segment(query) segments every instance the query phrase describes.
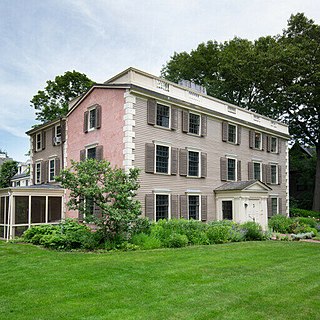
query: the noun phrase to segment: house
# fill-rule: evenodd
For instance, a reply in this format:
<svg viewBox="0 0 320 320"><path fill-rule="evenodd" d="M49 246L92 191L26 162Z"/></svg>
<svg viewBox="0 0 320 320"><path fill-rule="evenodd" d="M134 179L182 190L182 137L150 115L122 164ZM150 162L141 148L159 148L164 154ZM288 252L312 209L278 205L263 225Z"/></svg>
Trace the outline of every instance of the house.
<svg viewBox="0 0 320 320"><path fill-rule="evenodd" d="M134 166L140 168L140 187L137 197L141 202L143 210L142 215L154 220L176 218L194 219L204 221L230 219L240 222L249 221L257 221L266 229L269 216L279 213L287 215L289 207L288 196L288 128L285 124L206 95L204 88L185 82L178 84L170 82L134 68L129 68L102 84L96 84L86 93L73 102L65 119L43 125L29 131L32 146L31 163L31 175L32 185L48 193L48 186L58 188L54 178L60 168L71 166L71 160L80 161L87 158L106 159L114 166L122 167L127 171ZM60 217L78 217L78 212L66 210L65 205ZM61 129L61 145L55 145L53 141ZM65 204L69 196L66 191L62 196ZM16 214L12 206L12 217Z"/></svg>
<svg viewBox="0 0 320 320"><path fill-rule="evenodd" d="M18 187L22 186L22 187L30 185L30 172L29 174L30 166L30 162L29 160L25 162L19 162L18 165L18 170L16 174L12 177L11 182L12 187Z"/></svg>

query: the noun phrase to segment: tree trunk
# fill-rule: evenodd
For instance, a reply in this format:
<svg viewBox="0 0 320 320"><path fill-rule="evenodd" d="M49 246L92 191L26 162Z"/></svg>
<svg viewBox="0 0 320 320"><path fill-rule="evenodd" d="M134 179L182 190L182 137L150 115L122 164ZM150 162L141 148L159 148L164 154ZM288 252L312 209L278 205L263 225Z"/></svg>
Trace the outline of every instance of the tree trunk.
<svg viewBox="0 0 320 320"><path fill-rule="evenodd" d="M316 169L315 184L313 200L313 210L316 211L320 212L320 145L317 145L316 147L317 159Z"/></svg>

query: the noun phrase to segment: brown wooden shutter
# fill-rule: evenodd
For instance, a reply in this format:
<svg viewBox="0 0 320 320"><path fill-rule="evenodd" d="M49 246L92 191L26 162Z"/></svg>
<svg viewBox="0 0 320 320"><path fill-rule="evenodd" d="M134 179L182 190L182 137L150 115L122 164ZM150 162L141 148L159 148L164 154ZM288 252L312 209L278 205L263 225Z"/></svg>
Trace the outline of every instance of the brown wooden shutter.
<svg viewBox="0 0 320 320"><path fill-rule="evenodd" d="M174 219L179 219L180 215L179 216L178 205L178 195L171 195L171 218Z"/></svg>
<svg viewBox="0 0 320 320"><path fill-rule="evenodd" d="M237 144L240 145L241 143L241 126L237 125Z"/></svg>
<svg viewBox="0 0 320 320"><path fill-rule="evenodd" d="M271 141L270 136L267 135L266 138L266 142L267 152L270 152L271 148Z"/></svg>
<svg viewBox="0 0 320 320"><path fill-rule="evenodd" d="M96 159L100 161L103 160L103 147L104 146L100 145L96 147Z"/></svg>
<svg viewBox="0 0 320 320"><path fill-rule="evenodd" d="M203 221L207 221L207 196L201 196L201 220Z"/></svg>
<svg viewBox="0 0 320 320"><path fill-rule="evenodd" d="M226 142L228 139L228 123L226 122L222 122L222 141Z"/></svg>
<svg viewBox="0 0 320 320"><path fill-rule="evenodd" d="M178 109L174 107L172 107L171 110L171 129L173 130L177 130L178 128Z"/></svg>
<svg viewBox="0 0 320 320"><path fill-rule="evenodd" d="M278 212L279 214L283 214L282 209L282 198L278 198L278 204L279 208L278 206Z"/></svg>
<svg viewBox="0 0 320 320"><path fill-rule="evenodd" d="M201 118L201 136L207 136L207 117L206 115L202 115Z"/></svg>
<svg viewBox="0 0 320 320"><path fill-rule="evenodd" d="M48 180L48 161L41 161L41 184L43 184L47 182Z"/></svg>
<svg viewBox="0 0 320 320"><path fill-rule="evenodd" d="M187 176L187 161L188 151L185 149L180 149L179 154L179 174L182 176Z"/></svg>
<svg viewBox="0 0 320 320"><path fill-rule="evenodd" d="M280 185L282 182L282 169L280 165L278 165L278 184Z"/></svg>
<svg viewBox="0 0 320 320"><path fill-rule="evenodd" d="M267 205L268 217L272 217L272 200L273 199L269 198L267 200Z"/></svg>
<svg viewBox="0 0 320 320"><path fill-rule="evenodd" d="M145 172L150 173L154 173L155 170L154 165L155 149L155 145L152 143L146 143L145 146Z"/></svg>
<svg viewBox="0 0 320 320"><path fill-rule="evenodd" d="M180 195L180 214L181 218L188 219L188 215L187 200L187 196L185 195Z"/></svg>
<svg viewBox="0 0 320 320"><path fill-rule="evenodd" d="M80 151L80 161L85 161L86 159L86 151L87 150L83 149L81 150Z"/></svg>
<svg viewBox="0 0 320 320"><path fill-rule="evenodd" d="M267 181L267 166L266 164L262 164L262 182L266 183Z"/></svg>
<svg viewBox="0 0 320 320"><path fill-rule="evenodd" d="M253 168L254 167L253 162L248 162L248 180L252 180L254 179Z"/></svg>
<svg viewBox="0 0 320 320"><path fill-rule="evenodd" d="M188 111L184 110L182 112L182 131L186 133L189 132L189 115Z"/></svg>
<svg viewBox="0 0 320 320"><path fill-rule="evenodd" d="M267 140L266 142L267 139L265 134L261 134L262 144L262 150L266 150Z"/></svg>
<svg viewBox="0 0 320 320"><path fill-rule="evenodd" d="M55 176L59 175L60 171L60 160L61 159L57 158L55 160Z"/></svg>
<svg viewBox="0 0 320 320"><path fill-rule="evenodd" d="M241 181L241 160L238 160L237 163L237 181Z"/></svg>
<svg viewBox="0 0 320 320"><path fill-rule="evenodd" d="M96 111L95 126L96 129L100 129L101 125L101 106L99 105L97 105L95 109Z"/></svg>
<svg viewBox="0 0 320 320"><path fill-rule="evenodd" d="M154 204L154 194L146 194L145 197L145 216L151 220L152 221L156 220L155 219Z"/></svg>
<svg viewBox="0 0 320 320"><path fill-rule="evenodd" d="M156 108L157 104L155 99L148 99L147 104L147 114L148 124L153 125L157 124L156 123Z"/></svg>
<svg viewBox="0 0 320 320"><path fill-rule="evenodd" d="M267 184L271 184L271 165L267 164L269 165L266 165L266 182Z"/></svg>
<svg viewBox="0 0 320 320"><path fill-rule="evenodd" d="M61 138L63 144L66 140L66 123L65 121L61 123Z"/></svg>
<svg viewBox="0 0 320 320"><path fill-rule="evenodd" d="M254 146L254 131L250 130L249 133L249 148L253 148Z"/></svg>
<svg viewBox="0 0 320 320"><path fill-rule="evenodd" d="M280 154L281 153L282 145L282 140L279 138L277 138L278 142L278 152L276 153Z"/></svg>
<svg viewBox="0 0 320 320"><path fill-rule="evenodd" d="M46 131L43 130L42 133L42 149L43 151L46 147Z"/></svg>
<svg viewBox="0 0 320 320"><path fill-rule="evenodd" d="M83 132L86 133L88 132L88 125L89 115L89 111L87 111L84 113L83 120Z"/></svg>
<svg viewBox="0 0 320 320"><path fill-rule="evenodd" d="M220 160L220 176L222 181L227 181L227 159L223 157L221 157Z"/></svg>
<svg viewBox="0 0 320 320"><path fill-rule="evenodd" d="M171 150L171 175L175 175L177 174L178 166L178 148L176 148L172 147Z"/></svg>
<svg viewBox="0 0 320 320"><path fill-rule="evenodd" d="M35 133L32 137L33 147L33 152L36 153L37 152L36 147L36 135Z"/></svg>
<svg viewBox="0 0 320 320"><path fill-rule="evenodd" d="M203 178L207 177L207 153L201 153L201 177Z"/></svg>
<svg viewBox="0 0 320 320"><path fill-rule="evenodd" d="M54 142L55 138L55 126L53 126L52 129L52 144L54 147L55 144L55 140Z"/></svg>

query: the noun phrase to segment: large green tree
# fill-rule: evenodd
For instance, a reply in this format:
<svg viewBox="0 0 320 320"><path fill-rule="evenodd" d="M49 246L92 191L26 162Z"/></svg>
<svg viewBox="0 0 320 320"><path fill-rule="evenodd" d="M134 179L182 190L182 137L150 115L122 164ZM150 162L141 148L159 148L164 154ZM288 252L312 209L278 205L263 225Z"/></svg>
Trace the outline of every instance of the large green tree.
<svg viewBox="0 0 320 320"><path fill-rule="evenodd" d="M287 27L281 35L262 37L253 42L245 39L237 38L221 43L211 41L199 45L197 49L190 52L175 53L163 68L161 72L166 79L177 82L181 79L187 79L206 86L208 93L216 97L288 123L292 137L304 144L316 146L317 162L313 206L314 210L320 211L320 127L319 123L320 107L320 27L301 13L290 16Z"/></svg>
<svg viewBox="0 0 320 320"><path fill-rule="evenodd" d="M68 110L68 103L76 97L84 93L93 85L93 81L88 78L85 74L74 71L67 71L62 75L56 76L54 81L48 80L44 90L39 90L37 94L31 99L31 107L35 108L36 112L36 119L43 122L49 121L66 115Z"/></svg>
<svg viewBox="0 0 320 320"><path fill-rule="evenodd" d="M17 173L18 169L18 164L17 162L12 160L7 160L9 161L5 161L0 167L0 188L3 188L10 187L12 177Z"/></svg>

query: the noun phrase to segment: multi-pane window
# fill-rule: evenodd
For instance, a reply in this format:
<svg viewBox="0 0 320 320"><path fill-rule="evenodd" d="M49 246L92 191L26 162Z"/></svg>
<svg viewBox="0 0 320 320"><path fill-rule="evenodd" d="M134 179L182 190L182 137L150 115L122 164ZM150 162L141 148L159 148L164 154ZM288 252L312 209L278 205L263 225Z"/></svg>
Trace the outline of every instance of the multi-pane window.
<svg viewBox="0 0 320 320"><path fill-rule="evenodd" d="M271 137L270 147L270 151L273 153L277 153L278 151L278 139L275 137Z"/></svg>
<svg viewBox="0 0 320 320"><path fill-rule="evenodd" d="M96 159L96 147L91 147L93 148L88 148L87 151L87 159Z"/></svg>
<svg viewBox="0 0 320 320"><path fill-rule="evenodd" d="M228 201L230 200L226 201L222 201L222 217L223 219L232 220L233 218L232 201Z"/></svg>
<svg viewBox="0 0 320 320"><path fill-rule="evenodd" d="M169 128L170 110L171 109L167 106L161 105L162 104L157 104L157 106L156 125L164 127Z"/></svg>
<svg viewBox="0 0 320 320"><path fill-rule="evenodd" d="M188 151L188 176L200 177L199 176L199 152L195 151Z"/></svg>
<svg viewBox="0 0 320 320"><path fill-rule="evenodd" d="M261 163L257 162L254 162L253 165L253 176L255 180L262 180L261 177Z"/></svg>
<svg viewBox="0 0 320 320"><path fill-rule="evenodd" d="M231 181L235 181L236 179L236 160L231 158L228 158L227 161L227 180Z"/></svg>
<svg viewBox="0 0 320 320"><path fill-rule="evenodd" d="M36 179L35 183L37 184L40 184L41 182L41 163L39 162L37 162L35 166L35 181Z"/></svg>
<svg viewBox="0 0 320 320"><path fill-rule="evenodd" d="M156 145L156 172L159 173L169 173L169 147L166 146Z"/></svg>
<svg viewBox="0 0 320 320"><path fill-rule="evenodd" d="M198 135L200 134L200 115L194 114L190 112L189 115L189 133L195 134Z"/></svg>
<svg viewBox="0 0 320 320"><path fill-rule="evenodd" d="M271 211L272 215L275 215L279 213L278 210L278 198L271 198Z"/></svg>
<svg viewBox="0 0 320 320"><path fill-rule="evenodd" d="M199 196L197 195L189 195L188 198L188 203L189 215L189 219L199 220L199 208L200 210Z"/></svg>
<svg viewBox="0 0 320 320"><path fill-rule="evenodd" d="M52 158L49 162L49 181L54 181L55 171L55 160L53 159Z"/></svg>
<svg viewBox="0 0 320 320"><path fill-rule="evenodd" d="M237 130L237 126L232 124L228 124L228 142L235 143L236 143L237 136L236 135Z"/></svg>
<svg viewBox="0 0 320 320"><path fill-rule="evenodd" d="M271 183L273 184L277 184L278 182L278 166L274 164L272 164L270 165L271 177Z"/></svg>
<svg viewBox="0 0 320 320"><path fill-rule="evenodd" d="M262 137L261 133L257 132L255 132L254 135L254 148L257 149L261 149L262 143Z"/></svg>
<svg viewBox="0 0 320 320"><path fill-rule="evenodd" d="M61 126L60 125L56 125L55 128L55 137L61 137Z"/></svg>
<svg viewBox="0 0 320 320"><path fill-rule="evenodd" d="M37 133L36 136L36 151L37 151L41 150L42 146L42 142L41 139L42 141L41 137L41 133Z"/></svg>
<svg viewBox="0 0 320 320"><path fill-rule="evenodd" d="M95 108L90 110L89 111L89 115L88 130L91 130L95 128L96 124L96 110Z"/></svg>
<svg viewBox="0 0 320 320"><path fill-rule="evenodd" d="M160 220L161 219L168 219L169 217L169 195L167 195L157 194L156 197L156 221Z"/></svg>

